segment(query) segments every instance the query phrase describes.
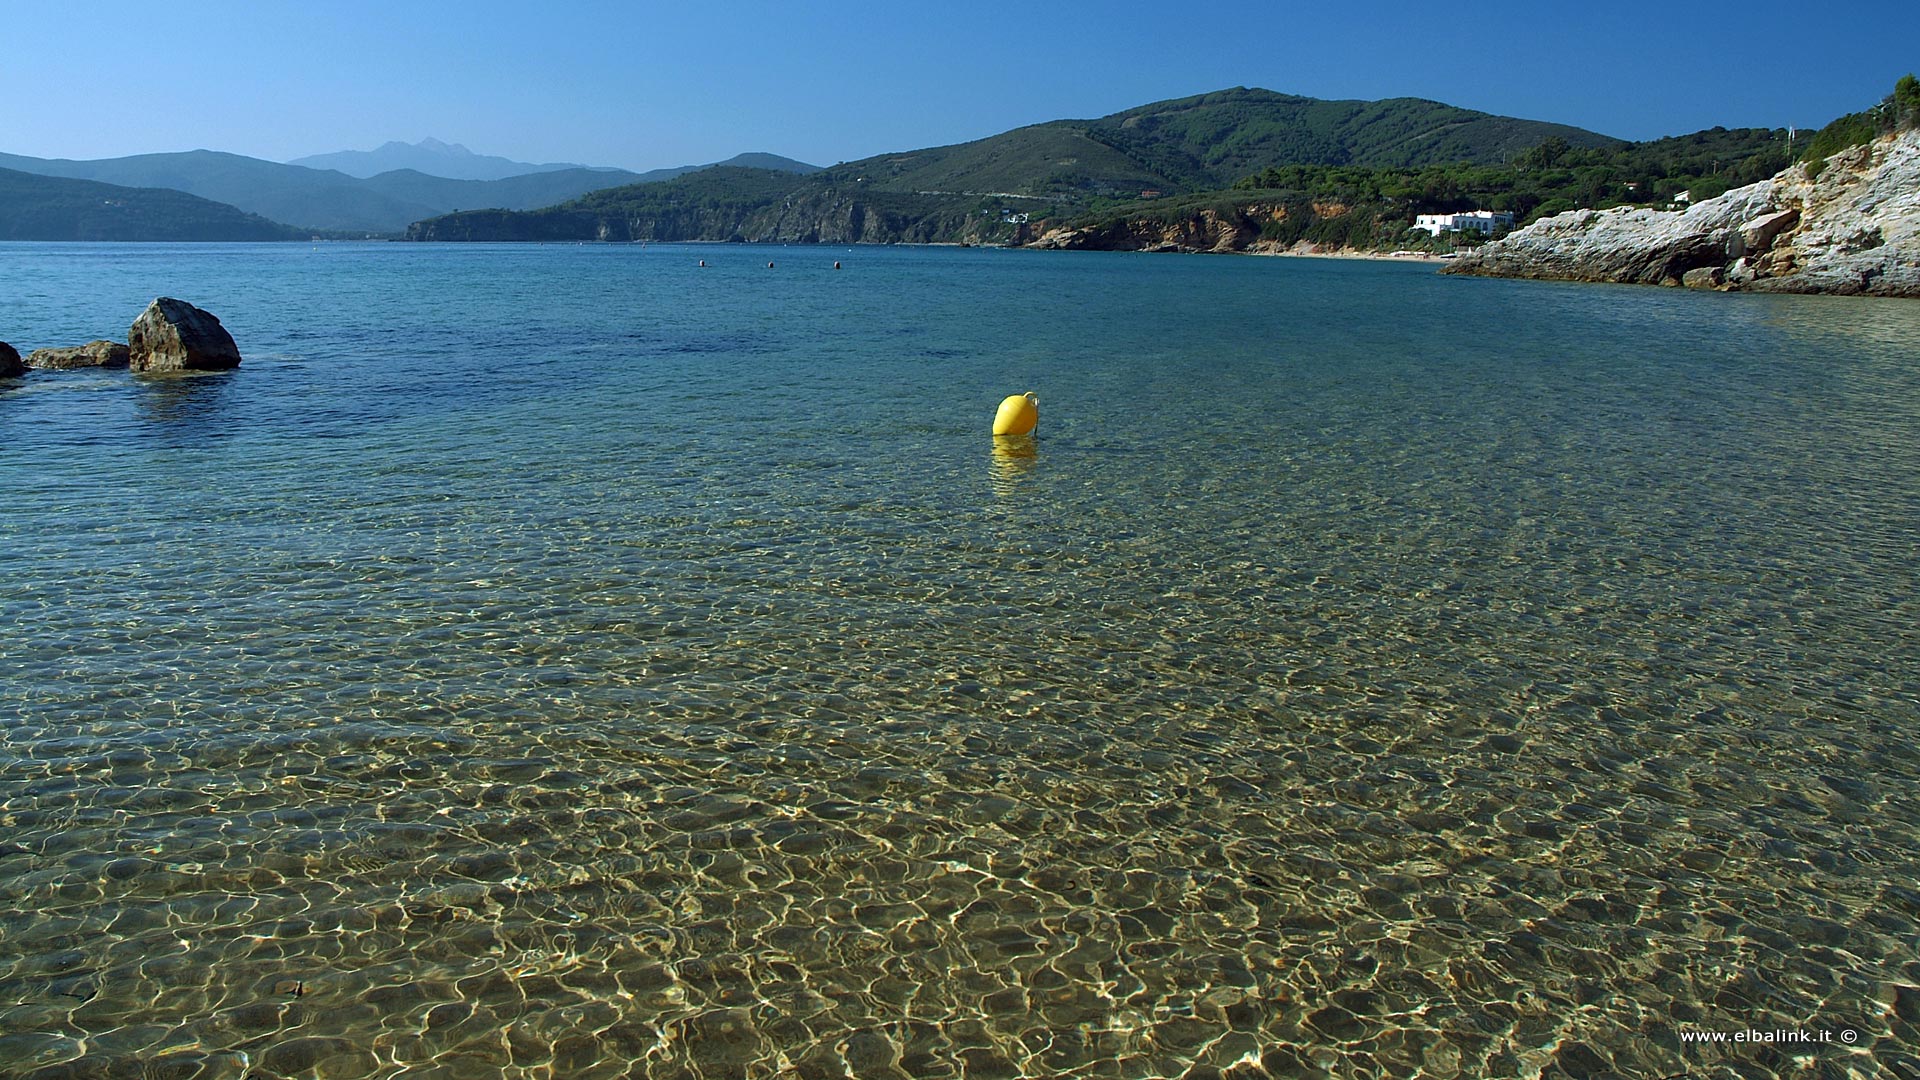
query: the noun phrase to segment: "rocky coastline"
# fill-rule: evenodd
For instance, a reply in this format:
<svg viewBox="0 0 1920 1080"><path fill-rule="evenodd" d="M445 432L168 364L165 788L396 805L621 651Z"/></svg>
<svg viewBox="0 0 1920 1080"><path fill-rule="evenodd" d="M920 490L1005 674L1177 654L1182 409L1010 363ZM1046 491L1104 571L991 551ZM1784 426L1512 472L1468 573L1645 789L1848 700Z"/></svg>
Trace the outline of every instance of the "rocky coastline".
<svg viewBox="0 0 1920 1080"><path fill-rule="evenodd" d="M1221 210L1208 208L1186 215L1169 218L1147 217L1121 218L1091 226L1050 228L1023 246L1047 250L1087 250L1204 253L1243 253L1259 251L1262 220L1284 209L1255 204Z"/></svg>
<svg viewBox="0 0 1920 1080"><path fill-rule="evenodd" d="M1170 216L1143 215L1112 220L1089 226L1045 228L1036 236L1013 245L1042 250L1084 250L1171 253L1239 254L1405 260L1438 260L1438 256L1423 252L1389 252L1302 240L1286 242L1265 238L1263 230L1270 223L1284 221L1290 209L1280 203L1255 203L1200 209L1186 214ZM1339 204L1314 204L1313 211L1324 218L1339 217L1350 209Z"/></svg>
<svg viewBox="0 0 1920 1080"><path fill-rule="evenodd" d="M1712 290L1860 295L1920 298L1920 130L1910 130L1836 153L1817 170L1801 162L1764 181L1673 211L1623 207L1606 211L1576 210L1541 219L1450 264L1443 273L1504 277L1682 286Z"/></svg>

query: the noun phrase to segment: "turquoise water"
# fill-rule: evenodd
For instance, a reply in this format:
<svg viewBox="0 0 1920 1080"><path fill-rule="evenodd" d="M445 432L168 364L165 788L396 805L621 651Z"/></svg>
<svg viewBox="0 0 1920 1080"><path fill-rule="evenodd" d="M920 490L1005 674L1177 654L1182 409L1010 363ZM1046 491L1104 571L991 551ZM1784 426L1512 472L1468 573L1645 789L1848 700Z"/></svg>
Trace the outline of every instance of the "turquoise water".
<svg viewBox="0 0 1920 1080"><path fill-rule="evenodd" d="M119 336L153 295L178 295L220 315L246 358L236 373L165 379L66 371L0 385L0 1075L683 1077L1631 1076L1920 1075L1920 304L1439 278L1423 266L1307 260L857 248L21 245L0 245L0 338L25 349ZM1031 389L1042 399L1039 439L996 448L985 431L1001 396ZM1824 1033L1829 1042L1683 1042L1749 1030Z"/></svg>

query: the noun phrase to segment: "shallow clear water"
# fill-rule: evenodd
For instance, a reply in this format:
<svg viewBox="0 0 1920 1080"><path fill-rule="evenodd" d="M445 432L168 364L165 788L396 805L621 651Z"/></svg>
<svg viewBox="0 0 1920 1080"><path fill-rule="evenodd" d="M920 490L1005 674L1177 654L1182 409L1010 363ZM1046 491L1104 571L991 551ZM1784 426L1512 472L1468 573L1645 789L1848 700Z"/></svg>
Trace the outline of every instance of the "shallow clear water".
<svg viewBox="0 0 1920 1080"><path fill-rule="evenodd" d="M1415 266L1297 260L860 248L0 245L0 337L25 349L118 336L153 295L179 295L220 315L247 359L236 373L169 379L68 371L0 385L0 1075L250 1076L1587 1076L1920 1075L1920 304L1449 279ZM1040 438L997 449L985 431L1001 395L1040 394ZM1825 1033L1831 1042L1682 1042L1747 1030Z"/></svg>

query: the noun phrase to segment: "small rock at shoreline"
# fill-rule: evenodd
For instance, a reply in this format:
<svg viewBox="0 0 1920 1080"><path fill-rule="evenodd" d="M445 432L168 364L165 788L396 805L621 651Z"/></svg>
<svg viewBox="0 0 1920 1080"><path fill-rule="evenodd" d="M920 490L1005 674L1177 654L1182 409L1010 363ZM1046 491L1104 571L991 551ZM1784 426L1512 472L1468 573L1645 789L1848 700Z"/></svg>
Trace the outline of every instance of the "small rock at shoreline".
<svg viewBox="0 0 1920 1080"><path fill-rule="evenodd" d="M59 370L92 367L121 368L129 366L129 347L121 343L104 340L97 340L81 346L37 349L28 355L25 361L27 368L46 370Z"/></svg>
<svg viewBox="0 0 1920 1080"><path fill-rule="evenodd" d="M0 342L0 378L9 377L17 377L24 374L26 369L17 351L10 345L4 342Z"/></svg>
<svg viewBox="0 0 1920 1080"><path fill-rule="evenodd" d="M1700 289L1718 289L1727 283L1727 275L1721 266L1710 266L1687 270L1681 277L1681 284L1687 288Z"/></svg>
<svg viewBox="0 0 1920 1080"><path fill-rule="evenodd" d="M215 316L191 304L172 298L162 297L154 300L132 325L128 335L130 369L137 372L157 372L223 370L237 367L241 361L235 342Z"/></svg>

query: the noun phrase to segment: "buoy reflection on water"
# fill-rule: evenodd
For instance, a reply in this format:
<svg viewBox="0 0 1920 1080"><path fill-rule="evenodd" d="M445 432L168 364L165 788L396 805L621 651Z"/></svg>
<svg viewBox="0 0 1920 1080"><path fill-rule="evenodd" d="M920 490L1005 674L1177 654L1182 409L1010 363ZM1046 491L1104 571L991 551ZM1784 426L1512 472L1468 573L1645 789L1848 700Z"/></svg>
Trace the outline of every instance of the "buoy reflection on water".
<svg viewBox="0 0 1920 1080"><path fill-rule="evenodd" d="M995 494L1001 496L1011 495L1018 485L1030 477L1037 465L1037 441L1030 435L997 437L993 440L989 479Z"/></svg>

